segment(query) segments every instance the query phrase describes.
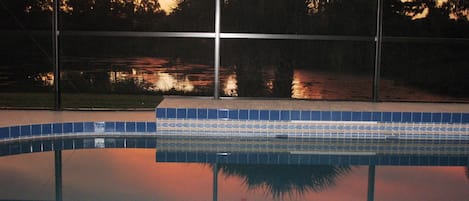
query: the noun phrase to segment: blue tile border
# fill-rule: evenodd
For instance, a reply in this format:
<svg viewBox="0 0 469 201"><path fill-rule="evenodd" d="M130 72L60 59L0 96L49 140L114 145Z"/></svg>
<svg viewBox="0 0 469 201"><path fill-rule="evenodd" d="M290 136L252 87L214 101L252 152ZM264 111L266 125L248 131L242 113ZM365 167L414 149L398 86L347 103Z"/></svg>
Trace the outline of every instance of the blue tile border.
<svg viewBox="0 0 469 201"><path fill-rule="evenodd" d="M462 123L464 124L469 123L469 113L431 112L423 112L397 111L393 112L375 111L346 111L312 110L269 110L247 109L218 109L196 108L157 108L155 111L157 119L209 119L214 120L219 119L228 120L281 121L362 121L386 122L407 123L442 123L457 124Z"/></svg>
<svg viewBox="0 0 469 201"><path fill-rule="evenodd" d="M94 126L94 122L84 122L84 132L93 132L95 131Z"/></svg>
<svg viewBox="0 0 469 201"><path fill-rule="evenodd" d="M0 129L0 139L5 138L10 138L10 128L8 127L3 127L1 128Z"/></svg>
<svg viewBox="0 0 469 201"><path fill-rule="evenodd" d="M125 132L136 132L136 127L135 123L137 122L126 122L125 125Z"/></svg>
<svg viewBox="0 0 469 201"><path fill-rule="evenodd" d="M270 120L272 121L276 121L280 120L280 111L275 110L271 110L269 111L270 115Z"/></svg>
<svg viewBox="0 0 469 201"><path fill-rule="evenodd" d="M136 131L139 132L146 132L146 123L144 122L136 122Z"/></svg>
<svg viewBox="0 0 469 201"><path fill-rule="evenodd" d="M30 125L18 125L7 127L0 127L0 140L3 139L19 138L28 137L46 136L61 135L73 134L88 133L95 133L95 132L103 134L116 132L121 133L131 132L132 133L136 132L143 133L151 133L156 134L157 130L157 122L66 122L64 123L36 124Z"/></svg>
<svg viewBox="0 0 469 201"><path fill-rule="evenodd" d="M125 132L125 122L115 122L115 132Z"/></svg>
<svg viewBox="0 0 469 201"><path fill-rule="evenodd" d="M259 120L259 110L248 110L249 112L249 120Z"/></svg>

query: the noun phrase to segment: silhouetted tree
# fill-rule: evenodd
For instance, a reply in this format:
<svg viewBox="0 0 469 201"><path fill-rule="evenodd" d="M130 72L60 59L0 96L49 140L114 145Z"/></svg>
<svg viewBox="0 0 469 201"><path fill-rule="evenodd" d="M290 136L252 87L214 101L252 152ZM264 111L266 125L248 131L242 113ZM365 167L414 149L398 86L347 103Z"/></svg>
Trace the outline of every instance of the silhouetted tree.
<svg viewBox="0 0 469 201"><path fill-rule="evenodd" d="M296 166L298 165L250 165L228 164L218 164L218 167L224 175L229 176L239 177L243 180L245 185L250 189L264 189L275 198L280 198L287 194L290 195L296 194L300 196L310 191L320 192L330 187L334 186L337 180L351 171L351 167L345 166L319 165Z"/></svg>
<svg viewBox="0 0 469 201"><path fill-rule="evenodd" d="M212 0L179 0L177 5L168 18L168 26L170 30L179 31L199 31L201 30L206 31L213 32L215 28L214 24L215 2Z"/></svg>

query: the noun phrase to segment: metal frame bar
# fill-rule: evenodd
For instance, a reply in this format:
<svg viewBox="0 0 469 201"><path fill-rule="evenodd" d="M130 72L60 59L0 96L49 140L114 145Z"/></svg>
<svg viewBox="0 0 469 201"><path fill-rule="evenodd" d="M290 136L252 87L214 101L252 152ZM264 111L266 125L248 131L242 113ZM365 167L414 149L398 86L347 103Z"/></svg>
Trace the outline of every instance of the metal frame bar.
<svg viewBox="0 0 469 201"><path fill-rule="evenodd" d="M382 35L383 33L382 28L383 22L382 24L383 18L382 14L383 12L383 0L377 0L376 25L375 47L375 58L374 62L373 81L372 98L375 102L379 100L380 74L381 61L382 39Z"/></svg>
<svg viewBox="0 0 469 201"><path fill-rule="evenodd" d="M469 43L469 38L455 38L435 37L416 37L398 36L382 36L383 42L411 42L430 43Z"/></svg>
<svg viewBox="0 0 469 201"><path fill-rule="evenodd" d="M143 32L121 31L60 31L60 36L92 36L115 37L153 37L162 38L166 37L183 38L193 38L236 39L263 39L286 40L318 40L341 41L362 41L369 42L374 41L374 36L358 36L336 35L316 35L294 34L275 34L253 33L221 33L220 28L220 19L217 20L218 26L216 24L215 29L216 29L214 33L208 32Z"/></svg>
<svg viewBox="0 0 469 201"><path fill-rule="evenodd" d="M61 81L60 72L61 72L59 64L59 40L58 19L58 12L59 4L58 0L53 0L52 27L52 49L53 53L52 55L54 74L54 110L61 110L62 106L61 93Z"/></svg>
<svg viewBox="0 0 469 201"><path fill-rule="evenodd" d="M358 36L336 35L315 35L293 34L274 34L252 33L221 33L220 36L224 39L269 39L292 40L313 40L346 41L372 41L375 39L371 36Z"/></svg>
<svg viewBox="0 0 469 201"><path fill-rule="evenodd" d="M220 67L220 30L221 8L220 1L222 0L215 0L216 7L215 12L215 35L214 62L214 72L214 97L215 99L219 99L219 91L220 79L219 75Z"/></svg>
<svg viewBox="0 0 469 201"><path fill-rule="evenodd" d="M169 37L192 38L215 38L216 34L215 33L207 32L143 32L123 31L61 31L60 34L64 36L92 36L115 37L162 37L160 38Z"/></svg>

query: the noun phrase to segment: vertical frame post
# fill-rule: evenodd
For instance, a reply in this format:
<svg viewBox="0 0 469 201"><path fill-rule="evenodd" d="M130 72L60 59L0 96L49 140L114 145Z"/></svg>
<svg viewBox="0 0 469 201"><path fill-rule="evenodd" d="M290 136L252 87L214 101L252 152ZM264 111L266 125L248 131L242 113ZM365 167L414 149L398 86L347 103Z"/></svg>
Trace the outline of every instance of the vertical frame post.
<svg viewBox="0 0 469 201"><path fill-rule="evenodd" d="M220 82L219 78L220 64L220 29L221 7L220 3L221 4L220 0L215 0L215 42L214 63L215 78L214 83L214 99L219 99L219 88Z"/></svg>
<svg viewBox="0 0 469 201"><path fill-rule="evenodd" d="M382 36L383 14L383 0L377 0L376 24L376 33L374 41L375 41L375 55L373 81L373 86L372 97L375 102L379 100L380 76L381 58L382 40Z"/></svg>
<svg viewBox="0 0 469 201"><path fill-rule="evenodd" d="M58 20L59 10L58 12L59 7L59 3L58 0L53 0L52 24L52 49L53 53L52 55L53 59L54 79L54 110L61 110L62 106L61 91L61 85L60 87L61 80L60 76L59 59L59 44L58 46L59 40Z"/></svg>

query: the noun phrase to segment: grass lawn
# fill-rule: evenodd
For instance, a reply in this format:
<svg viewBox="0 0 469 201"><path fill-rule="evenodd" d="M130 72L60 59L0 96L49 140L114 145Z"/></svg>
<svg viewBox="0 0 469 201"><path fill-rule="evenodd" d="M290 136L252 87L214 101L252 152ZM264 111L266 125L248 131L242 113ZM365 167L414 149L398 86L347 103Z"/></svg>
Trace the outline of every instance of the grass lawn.
<svg viewBox="0 0 469 201"><path fill-rule="evenodd" d="M144 95L122 94L94 94L86 93L78 94L64 93L62 96L62 107L66 109L75 109L82 108L86 109L97 108L123 109L142 108L154 108L162 101L163 97L159 95ZM54 104L54 98L53 93L0 93L0 107L7 108L53 108Z"/></svg>

